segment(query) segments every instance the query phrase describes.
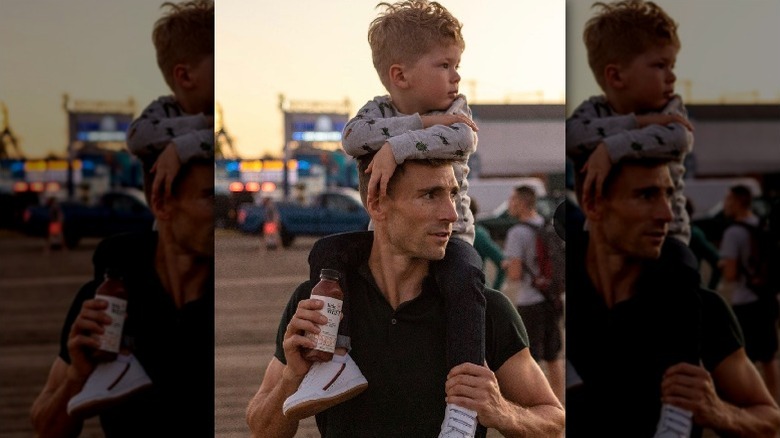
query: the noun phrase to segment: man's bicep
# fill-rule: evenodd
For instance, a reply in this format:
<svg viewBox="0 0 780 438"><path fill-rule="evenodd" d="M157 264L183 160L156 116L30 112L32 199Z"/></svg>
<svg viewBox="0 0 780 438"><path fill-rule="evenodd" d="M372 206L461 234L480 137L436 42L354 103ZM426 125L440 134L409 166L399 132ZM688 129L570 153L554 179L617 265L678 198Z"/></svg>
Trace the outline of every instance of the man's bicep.
<svg viewBox="0 0 780 438"><path fill-rule="evenodd" d="M546 377L541 369L531 356L528 348L524 348L509 358L495 373L500 389L505 398L523 407L529 407L541 405L555 405L559 403L550 386Z"/></svg>
<svg viewBox="0 0 780 438"><path fill-rule="evenodd" d="M746 407L765 404L770 405L774 402L756 368L746 355L744 347L736 350L719 363L711 373L718 393L724 400L738 407Z"/></svg>

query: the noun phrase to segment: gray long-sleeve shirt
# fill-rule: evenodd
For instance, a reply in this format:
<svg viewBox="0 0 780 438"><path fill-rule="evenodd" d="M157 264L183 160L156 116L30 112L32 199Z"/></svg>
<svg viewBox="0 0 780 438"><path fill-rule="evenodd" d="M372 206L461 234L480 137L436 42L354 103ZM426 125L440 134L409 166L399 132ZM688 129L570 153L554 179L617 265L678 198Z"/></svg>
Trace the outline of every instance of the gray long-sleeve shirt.
<svg viewBox="0 0 780 438"><path fill-rule="evenodd" d="M389 96L378 96L364 105L352 119L345 125L342 143L344 150L353 157L357 157L378 151L386 142L390 143L397 164L409 159L455 159L453 167L460 188L456 201L458 220L453 226L453 236L460 238L472 245L474 240L474 219L469 207L470 201L468 194L468 158L477 148L477 135L467 124L459 123L448 126L440 125L424 128L420 114L406 115L401 113L393 106ZM471 119L472 115L464 97L460 95L446 112L434 112L428 114L463 114Z"/></svg>
<svg viewBox="0 0 780 438"><path fill-rule="evenodd" d="M180 161L184 163L196 156L207 158L214 158L214 133L213 124L209 122L204 114L198 114L194 115L186 114L176 101L174 96L162 96L148 105L137 119L132 122L128 131L127 144L131 152L138 157L147 165L151 165L169 142L174 142Z"/></svg>
<svg viewBox="0 0 780 438"><path fill-rule="evenodd" d="M669 228L669 235L679 238L687 244L690 239L690 220L685 209L685 198L683 193L685 168L683 162L686 155L691 152L693 145L693 135L683 124L675 123L664 125L653 124L640 128L634 114L617 114L611 107L604 96L594 96L582 103L566 121L566 154L574 161L577 172L583 166L592 152L600 143L604 143L613 164L627 158L665 158L673 160L669 166L675 190L672 201L673 220ZM687 118L687 113L680 97L675 95L660 113L667 114L677 114Z"/></svg>

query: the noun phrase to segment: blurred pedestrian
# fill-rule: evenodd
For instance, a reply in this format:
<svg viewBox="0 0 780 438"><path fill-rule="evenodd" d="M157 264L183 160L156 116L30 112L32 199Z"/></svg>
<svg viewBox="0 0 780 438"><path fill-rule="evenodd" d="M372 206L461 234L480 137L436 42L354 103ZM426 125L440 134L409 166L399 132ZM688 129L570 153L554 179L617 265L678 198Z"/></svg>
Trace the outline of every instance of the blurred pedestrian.
<svg viewBox="0 0 780 438"><path fill-rule="evenodd" d="M67 247L64 236L64 215L61 207L56 198L50 197L47 201L49 219L47 231L47 239L44 251L48 254L51 249L60 249L67 252Z"/></svg>
<svg viewBox="0 0 780 438"><path fill-rule="evenodd" d="M262 204L264 212L264 221L262 231L263 240L267 250L276 250L281 245L280 228L281 227L279 213L273 200L269 197L263 197Z"/></svg>
<svg viewBox="0 0 780 438"><path fill-rule="evenodd" d="M515 189L509 199L508 210L509 214L517 218L520 222L508 231L504 246L505 262L508 278L516 282L518 289L515 293L515 305L528 330L530 352L533 358L545 367L547 376L554 393L562 401L564 396L564 364L561 356L562 348L562 314L561 303L546 295L535 280L541 276L542 266L539 258L541 249L536 244L546 220L536 210L536 193L531 186L522 186ZM564 266L555 266L561 275L565 275Z"/></svg>
<svg viewBox="0 0 780 438"><path fill-rule="evenodd" d="M474 247L482 258L484 263L491 262L495 269L495 274L494 279L490 287L496 290L501 290L506 280L506 271L501 264L505 258L501 248L492 238L487 228L475 222L475 234ZM479 211L477 201L473 198L471 198L470 208L475 219Z"/></svg>
<svg viewBox="0 0 780 438"><path fill-rule="evenodd" d="M737 185L730 188L724 199L723 208L725 216L735 221L724 232L720 247L720 251L724 293L730 300L731 305L743 331L747 356L752 361L757 363L763 375L764 381L773 397L777 400L780 394L780 365L777 358L778 346L778 302L774 291L770 294L764 294L752 287L749 278L750 273L754 271L752 254L759 242L750 235L760 225L760 219L751 211L752 197L750 189L742 185Z"/></svg>

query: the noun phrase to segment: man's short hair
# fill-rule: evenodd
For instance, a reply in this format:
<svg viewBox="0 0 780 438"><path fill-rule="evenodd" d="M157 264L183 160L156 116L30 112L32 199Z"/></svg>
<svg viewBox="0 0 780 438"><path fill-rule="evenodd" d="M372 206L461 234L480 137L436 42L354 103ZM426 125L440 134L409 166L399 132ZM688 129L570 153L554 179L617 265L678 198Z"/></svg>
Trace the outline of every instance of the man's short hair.
<svg viewBox="0 0 780 438"><path fill-rule="evenodd" d="M399 176L404 174L406 170L406 164L411 162L426 165L432 167L440 167L446 165L451 165L457 160L439 159L410 159L398 164L389 181L387 187L387 195L392 196L393 189L397 181ZM359 192L364 206L367 207L368 186L371 174L366 174L365 170L371 162L376 153L373 153L357 157Z"/></svg>
<svg viewBox="0 0 780 438"><path fill-rule="evenodd" d="M587 51L589 65L600 87L605 88L604 70L607 65L615 63L626 65L639 55L654 47L670 45L680 49L680 41L677 34L677 24L656 3L639 0L623 0L611 3L596 2L592 7L600 7L601 11L587 21L583 34L583 38Z"/></svg>
<svg viewBox="0 0 780 438"><path fill-rule="evenodd" d="M622 172L624 167L630 165L651 168L663 165L668 165L673 161L671 158L657 157L630 157L613 164L603 182L602 188L602 192L605 197L609 195L616 179ZM576 172L575 177L575 194L580 205L582 205L582 199L585 174L581 172Z"/></svg>
<svg viewBox="0 0 780 438"><path fill-rule="evenodd" d="M521 185L514 189L515 193L518 197L528 208L535 209L536 205L536 192L533 187L526 185Z"/></svg>
<svg viewBox="0 0 780 438"><path fill-rule="evenodd" d="M752 205L752 192L746 185L738 184L739 185L731 186L729 190L732 196L742 208L750 209Z"/></svg>
<svg viewBox="0 0 780 438"><path fill-rule="evenodd" d="M214 4L212 0L195 0L178 3L166 2L162 4L160 8L169 7L169 11L155 22L152 37L156 52L156 57L158 65L168 86L173 88L173 67L177 64L182 63L197 64L208 56L214 56Z"/></svg>
<svg viewBox="0 0 780 438"><path fill-rule="evenodd" d="M465 45L461 31L462 25L448 10L438 3L424 0L398 2L391 4L385 2L379 3L376 7L386 7L385 11L370 24L368 38L372 53L373 64L384 86L389 90L389 69L395 63L414 63L437 45L444 46L455 44L463 50Z"/></svg>

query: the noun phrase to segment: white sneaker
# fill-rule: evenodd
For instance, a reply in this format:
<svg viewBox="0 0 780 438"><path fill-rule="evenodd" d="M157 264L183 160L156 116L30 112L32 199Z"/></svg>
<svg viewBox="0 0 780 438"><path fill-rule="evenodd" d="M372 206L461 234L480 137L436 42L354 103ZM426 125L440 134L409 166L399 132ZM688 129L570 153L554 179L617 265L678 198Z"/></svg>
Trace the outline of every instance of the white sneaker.
<svg viewBox="0 0 780 438"><path fill-rule="evenodd" d="M447 404L445 413L445 417L442 426L439 438L474 438L477 425L477 413L472 410L464 408L454 404Z"/></svg>
<svg viewBox="0 0 780 438"><path fill-rule="evenodd" d="M286 399L283 405L283 412L286 417L299 420L314 415L357 395L367 388L368 383L356 364L347 353L344 363L334 360L327 362L315 362L310 369L299 386L297 391Z"/></svg>
<svg viewBox="0 0 780 438"><path fill-rule="evenodd" d="M67 406L67 413L72 416L89 417L96 415L107 408L115 405L131 395L152 385L152 381L134 355L120 355L115 361L99 363L87 379L81 391L70 399Z"/></svg>
<svg viewBox="0 0 780 438"><path fill-rule="evenodd" d="M686 438L690 437L692 426L692 412L686 410L669 404L663 404L657 430L653 438Z"/></svg>

